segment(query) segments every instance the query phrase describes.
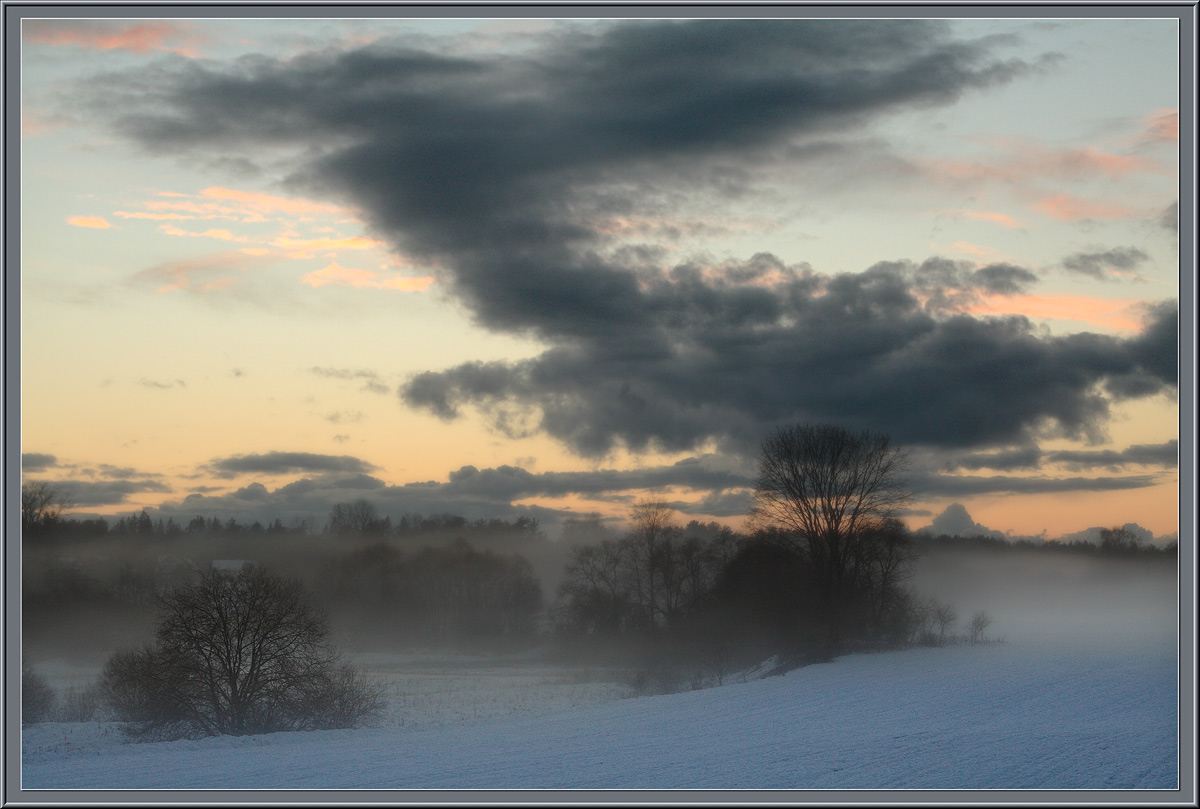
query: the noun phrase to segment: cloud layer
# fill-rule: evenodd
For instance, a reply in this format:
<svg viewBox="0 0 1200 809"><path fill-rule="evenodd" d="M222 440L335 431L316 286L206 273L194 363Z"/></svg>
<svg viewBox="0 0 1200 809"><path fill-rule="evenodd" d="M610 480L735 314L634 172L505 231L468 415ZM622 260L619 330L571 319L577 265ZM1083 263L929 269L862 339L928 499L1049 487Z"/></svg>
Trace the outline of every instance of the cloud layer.
<svg viewBox="0 0 1200 809"><path fill-rule="evenodd" d="M746 195L778 165L811 166L854 148L857 134L888 114L939 105L1036 72L1040 65L996 57L997 40L956 41L945 23L927 20L640 21L559 30L517 55L458 56L391 43L284 58L247 57L231 64L160 65L136 76L100 78L91 88L113 126L151 151L259 158L285 147L302 150L290 181L315 197L340 199L363 212L374 233L441 274L446 286L486 328L535 336L550 346L541 356L519 362L471 362L418 374L400 387L402 402L449 419L474 406L510 436L543 430L581 455L601 456L617 447L694 452L707 444L746 453L772 425L795 420L829 421L888 432L901 443L953 448L1024 445L1047 433L1099 441L1113 400L1168 392L1175 386L1177 311L1171 303L1147 311L1144 332L1126 339L1094 334L1049 336L1023 317L979 318L968 313L972 301L1028 291L1040 277L1032 269L1009 264L885 261L858 272L829 275L763 253L742 262L668 258L666 246L623 239L613 222L658 222L638 232L667 238L666 213L683 198ZM1088 276L1135 267L1143 255L1134 247L1068 257L1063 267Z"/></svg>

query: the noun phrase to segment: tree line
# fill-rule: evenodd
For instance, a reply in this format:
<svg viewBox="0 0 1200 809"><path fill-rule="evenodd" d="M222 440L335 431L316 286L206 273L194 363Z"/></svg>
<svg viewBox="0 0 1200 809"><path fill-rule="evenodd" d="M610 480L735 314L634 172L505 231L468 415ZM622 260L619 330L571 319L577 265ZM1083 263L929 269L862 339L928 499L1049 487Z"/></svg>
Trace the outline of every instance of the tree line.
<svg viewBox="0 0 1200 809"><path fill-rule="evenodd" d="M746 534L712 523L679 525L667 503L646 499L633 506L628 531L614 532L596 514L570 519L563 525L561 584L548 604L529 556L548 542L535 519L469 521L452 515L406 515L395 523L366 500L336 504L319 534L304 522L247 525L198 516L183 526L141 513L89 528L114 541L131 538L142 556L126 554L105 581L58 554L49 538L84 530L65 517L53 491L34 483L22 498L26 623L30 607L61 608L84 599L155 605L160 614L156 646L113 656L106 671L106 700L127 717L169 715L197 734L331 726L339 699L372 703L353 670L336 670L323 643L329 624L305 612L334 606L344 621L357 622L387 644L536 637L541 626L551 626L564 654L603 650L640 654L642 677L664 680L653 687L674 690L681 668L691 666L693 687L771 653L782 669L856 649L946 642L958 617L952 606L919 596L905 586L921 548L941 540L914 538L897 516L910 497L904 481L908 457L883 434L807 424L780 428L760 445L753 514ZM269 606L281 599L280 626L296 614L309 615L306 633L320 638L294 648L322 693L281 692L255 714L232 719L241 698L235 686L222 706L181 707L196 678L211 692L213 674L186 673L173 646L214 642L204 598L242 609L237 599L253 595ZM175 548L254 550L255 560L240 571L219 570L159 551ZM1113 555L1143 552L1133 533L1116 528L1102 531L1099 551ZM979 642L992 619L980 611L967 624L967 640ZM164 684L154 672L175 667L186 681ZM44 548L41 579L29 553ZM196 615L182 615L181 604L192 604ZM299 714L287 712L292 703L308 706ZM290 567L304 577L279 578Z"/></svg>

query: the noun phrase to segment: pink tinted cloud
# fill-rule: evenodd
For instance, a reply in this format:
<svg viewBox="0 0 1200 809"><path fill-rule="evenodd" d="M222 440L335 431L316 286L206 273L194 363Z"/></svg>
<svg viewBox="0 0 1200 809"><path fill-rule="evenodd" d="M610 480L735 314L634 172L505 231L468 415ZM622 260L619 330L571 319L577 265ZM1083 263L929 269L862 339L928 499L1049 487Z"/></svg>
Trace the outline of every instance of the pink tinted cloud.
<svg viewBox="0 0 1200 809"><path fill-rule="evenodd" d="M364 237L300 239L285 237L281 237L271 242L273 246L286 250L295 251L302 254L317 251L338 250L342 249L355 250L369 249L382 246L384 242Z"/></svg>
<svg viewBox="0 0 1200 809"><path fill-rule="evenodd" d="M66 123L63 119L43 113L34 109L23 109L21 113L21 134L22 138L39 136L63 127Z"/></svg>
<svg viewBox="0 0 1200 809"><path fill-rule="evenodd" d="M1037 211L1047 217L1055 220L1070 222L1088 219L1115 219L1131 215L1133 211L1127 208L1104 203L1094 202L1066 194L1060 194L1056 196L1041 200L1032 206Z"/></svg>
<svg viewBox="0 0 1200 809"><path fill-rule="evenodd" d="M420 292L426 290L433 282L433 277L402 277L398 276L386 277L375 271L344 267L333 263L322 269L309 273L302 278L301 282L316 288L328 285L348 286L358 288L372 288L411 292Z"/></svg>
<svg viewBox="0 0 1200 809"><path fill-rule="evenodd" d="M935 241L930 241L930 248L940 252L955 252L973 256L977 258L985 258L991 260L997 260L1002 258L1000 251L994 248L965 241L957 241L950 245L939 244Z"/></svg>
<svg viewBox="0 0 1200 809"><path fill-rule="evenodd" d="M154 291L159 294L177 290L188 290L200 292L208 292L226 288L235 284L237 279L227 274L230 270L245 271L253 260L235 251L162 263L134 275L132 281L137 282L152 282L161 284Z"/></svg>
<svg viewBox="0 0 1200 809"><path fill-rule="evenodd" d="M160 221L179 220L192 220L198 218L194 215L173 213L134 212L122 211L114 211L113 214L119 217L129 219L140 219Z"/></svg>
<svg viewBox="0 0 1200 809"><path fill-rule="evenodd" d="M1172 141L1179 141L1179 113L1177 109L1166 109L1157 111L1149 116L1147 123L1145 136L1147 140Z"/></svg>
<svg viewBox="0 0 1200 809"><path fill-rule="evenodd" d="M1075 296L1015 295L1008 296L990 295L980 295L974 302L964 307L966 313L976 315L1011 314L1023 315L1033 319L1065 320L1083 322L1108 329L1123 331L1139 331L1143 326L1137 314L1140 302L1128 300L1114 300Z"/></svg>
<svg viewBox="0 0 1200 809"><path fill-rule="evenodd" d="M195 49L178 43L166 44L171 41L182 40L195 43L196 39L185 27L164 21L141 22L130 25L115 24L101 21L58 20L35 20L26 22L23 28L23 35L26 42L56 46L72 46L99 51L124 50L140 54L152 51L167 51L191 58L198 57Z"/></svg>
<svg viewBox="0 0 1200 809"><path fill-rule="evenodd" d="M207 238L211 238L224 241L246 242L248 239L236 236L230 231L226 229L211 229L201 232L190 231L171 225L161 225L158 230L168 235L184 237Z"/></svg>
<svg viewBox="0 0 1200 809"><path fill-rule="evenodd" d="M73 216L66 219L67 223L76 227L96 229L108 229L113 226L102 217L96 216Z"/></svg>
<svg viewBox="0 0 1200 809"><path fill-rule="evenodd" d="M258 192L216 187L209 187L194 195L171 192L157 192L157 198L140 203L145 212L119 212L123 216L129 218L179 218L222 219L247 223L261 223L282 217L289 217L305 220L321 217L341 221L357 221L349 210L337 205L300 198L281 197Z"/></svg>
<svg viewBox="0 0 1200 809"><path fill-rule="evenodd" d="M1148 173L1173 176L1174 170L1160 162L1136 155L1121 154L1094 146L1063 148L1049 148L1028 139L1014 138L977 138L976 140L998 153L994 159L970 160L932 160L925 163L925 170L933 179L955 181L997 181L1009 183L1022 183L1051 178L1082 180L1102 176L1115 179L1137 174Z"/></svg>
<svg viewBox="0 0 1200 809"><path fill-rule="evenodd" d="M987 211L963 211L962 215L970 219L978 221L985 221L994 223L1010 229L1016 229L1022 227L1022 223L1017 219L1004 213Z"/></svg>
<svg viewBox="0 0 1200 809"><path fill-rule="evenodd" d="M218 200L233 204L239 209L260 214L282 214L301 217L334 215L343 216L348 214L346 209L337 205L319 202L303 198L280 197L259 192L245 191L220 187L211 187L200 191L200 197L207 200Z"/></svg>

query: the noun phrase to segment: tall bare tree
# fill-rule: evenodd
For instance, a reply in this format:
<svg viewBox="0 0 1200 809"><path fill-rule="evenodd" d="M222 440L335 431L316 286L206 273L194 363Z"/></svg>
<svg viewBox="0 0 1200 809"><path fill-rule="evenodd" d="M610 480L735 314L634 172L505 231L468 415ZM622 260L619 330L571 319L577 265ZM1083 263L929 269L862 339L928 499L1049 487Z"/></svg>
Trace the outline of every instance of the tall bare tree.
<svg viewBox="0 0 1200 809"><path fill-rule="evenodd" d="M854 432L832 425L807 424L784 427L765 439L760 449L752 522L762 526L778 526L814 573L826 615L830 643L839 643L841 618L856 578L871 555L863 545L910 496L903 479L908 463L906 455L892 444L887 436L868 431Z"/></svg>

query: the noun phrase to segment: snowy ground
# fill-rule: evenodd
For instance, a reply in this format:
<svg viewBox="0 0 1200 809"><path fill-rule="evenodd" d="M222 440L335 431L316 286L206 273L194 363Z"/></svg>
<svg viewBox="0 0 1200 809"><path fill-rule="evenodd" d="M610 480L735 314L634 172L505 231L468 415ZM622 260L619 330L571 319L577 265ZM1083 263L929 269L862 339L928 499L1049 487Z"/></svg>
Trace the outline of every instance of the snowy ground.
<svg viewBox="0 0 1200 809"><path fill-rule="evenodd" d="M356 658L386 685L391 707L380 726L366 729L143 744L128 743L115 726L101 723L37 725L23 731L21 756L23 789L658 789L1176 789L1180 783L1178 636L1173 568L1120 570L1039 564L1035 575L1006 561L971 559L925 564L918 589L955 603L963 624L975 609L986 609L997 618L989 634L1005 643L852 655L776 676L672 695L634 697L619 673L545 665L533 657L486 658L461 656L360 654ZM45 661L57 687L86 682L89 672Z"/></svg>
<svg viewBox="0 0 1200 809"><path fill-rule="evenodd" d="M1158 644L1057 655L1054 643L1026 647L1011 643L848 656L772 678L673 695L621 699L595 682L590 705L563 682L560 696L525 711L508 712L509 699L474 699L482 712L451 719L407 721L399 710L389 726L353 731L297 733L146 744L127 744L114 727L101 724L44 724L24 732L22 788L169 788L408 789L431 788L799 788L1174 789L1178 782L1176 659ZM447 698L455 702L479 688L447 686ZM529 694L553 693L554 682L529 683Z"/></svg>

